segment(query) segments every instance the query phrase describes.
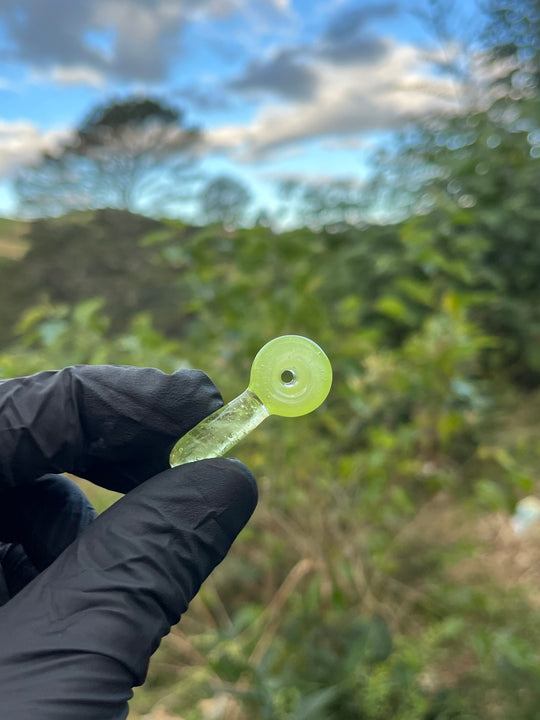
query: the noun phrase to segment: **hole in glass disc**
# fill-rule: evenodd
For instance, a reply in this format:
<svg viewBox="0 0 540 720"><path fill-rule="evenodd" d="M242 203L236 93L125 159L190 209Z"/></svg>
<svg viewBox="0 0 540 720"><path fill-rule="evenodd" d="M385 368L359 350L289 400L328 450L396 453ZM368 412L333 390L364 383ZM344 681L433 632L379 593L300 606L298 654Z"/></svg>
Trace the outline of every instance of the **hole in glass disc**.
<svg viewBox="0 0 540 720"><path fill-rule="evenodd" d="M295 381L295 375L293 371L289 370L284 370L281 375L281 380L283 384L288 385L292 385Z"/></svg>

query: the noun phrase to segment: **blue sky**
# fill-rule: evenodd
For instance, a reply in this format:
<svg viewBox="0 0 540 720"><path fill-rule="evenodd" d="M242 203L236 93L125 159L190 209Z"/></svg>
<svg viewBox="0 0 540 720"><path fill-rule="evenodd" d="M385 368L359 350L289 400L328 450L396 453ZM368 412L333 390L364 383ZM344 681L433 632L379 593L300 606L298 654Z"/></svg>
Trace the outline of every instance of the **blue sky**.
<svg viewBox="0 0 540 720"><path fill-rule="evenodd" d="M209 174L226 173L250 183L262 202L270 200L273 179L304 176L314 182L329 176L362 181L367 154L373 143L384 141L408 119L434 109L449 109L454 101L452 83L434 73L429 57L445 51L444 44L455 43L473 26L463 18L463 4L439 0L446 28L442 38L417 14L428 9L431 0L325 0L9 0L2 0L0 7L0 215L16 211L9 181L20 166L35 161L43 149L54 149L96 104L138 93L148 94L184 109L187 124L199 126L205 133L205 154L201 164Z"/></svg>

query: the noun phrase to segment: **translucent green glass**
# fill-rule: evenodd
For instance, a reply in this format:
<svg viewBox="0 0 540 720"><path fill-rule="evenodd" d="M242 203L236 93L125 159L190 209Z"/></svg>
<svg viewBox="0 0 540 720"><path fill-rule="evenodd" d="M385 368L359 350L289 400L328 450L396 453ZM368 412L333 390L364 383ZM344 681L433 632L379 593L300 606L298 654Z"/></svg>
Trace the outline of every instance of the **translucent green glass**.
<svg viewBox="0 0 540 720"><path fill-rule="evenodd" d="M317 344L304 337L289 335L276 338L262 347L253 361L248 388L239 396L206 418L177 442L171 452L170 463L172 467L189 462L223 455L270 415L293 417L304 415L316 409L327 398L332 382L332 370L328 358Z"/></svg>

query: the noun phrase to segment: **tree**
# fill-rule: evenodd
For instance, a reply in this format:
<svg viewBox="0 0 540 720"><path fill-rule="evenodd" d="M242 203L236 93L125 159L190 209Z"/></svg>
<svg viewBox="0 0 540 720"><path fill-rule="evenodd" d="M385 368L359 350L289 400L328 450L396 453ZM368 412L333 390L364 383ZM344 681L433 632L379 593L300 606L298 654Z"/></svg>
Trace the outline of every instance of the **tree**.
<svg viewBox="0 0 540 720"><path fill-rule="evenodd" d="M328 227L336 228L351 225L356 225L364 222L369 213L369 209L364 201L368 190L358 181L345 178L332 178L309 180L291 179L279 180L277 187L279 196L283 203L280 220L288 213L287 219L317 229Z"/></svg>
<svg viewBox="0 0 540 720"><path fill-rule="evenodd" d="M246 210L251 201L251 195L249 191L243 184L232 178L225 176L220 176L211 181L204 189L201 195L201 212L205 223L212 222L221 222L225 225L238 225L245 216Z"/></svg>
<svg viewBox="0 0 540 720"><path fill-rule="evenodd" d="M149 98L135 98L98 106L93 109L77 130L73 139L63 145L57 154L44 153L36 165L21 170L14 184L22 209L33 214L44 215L59 214L76 209L109 207L134 211L162 211L166 205L182 198L182 185L184 190L189 179L189 171L194 165L201 136L199 129L184 127L182 111Z"/></svg>
<svg viewBox="0 0 540 720"><path fill-rule="evenodd" d="M482 47L484 66L487 70L483 102L466 114L449 117L431 118L412 134L409 143L400 147L401 161L410 178L405 186L416 199L416 209L426 208L431 211L416 219L408 256L417 256L420 266L428 267L432 285L438 272L445 276L459 269L459 286L481 292L472 315L494 339L494 350L485 354L489 367L505 368L524 385L537 386L540 376L540 354L537 341L540 331L540 293L538 287L540 260L538 249L538 188L540 184L540 117L539 72L540 4L537 0L492 0L488 4ZM426 181L411 187L421 173ZM410 168L417 168L416 178Z"/></svg>
<svg viewBox="0 0 540 720"><path fill-rule="evenodd" d="M530 96L538 91L540 83L540 4L539 0L492 0L488 6L488 22L484 36L484 40L489 48L492 60L509 61L507 70L499 79L513 95L512 99L520 99L525 95Z"/></svg>

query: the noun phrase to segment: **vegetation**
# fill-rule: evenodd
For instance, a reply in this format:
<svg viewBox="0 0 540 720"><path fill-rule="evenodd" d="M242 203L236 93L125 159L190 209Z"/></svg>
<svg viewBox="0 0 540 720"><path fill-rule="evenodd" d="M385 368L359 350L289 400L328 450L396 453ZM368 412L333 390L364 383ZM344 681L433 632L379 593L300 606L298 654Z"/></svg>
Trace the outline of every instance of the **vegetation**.
<svg viewBox="0 0 540 720"><path fill-rule="evenodd" d="M540 120L533 36L538 38L537 3L524 1L530 19L510 32L503 5L497 2L491 30L497 57L520 60L494 83L506 88L487 106L447 120L435 119L405 136L398 155L380 163L407 180L408 213L399 223L380 225L360 223L355 212L357 187L337 186L326 197L308 192L306 226L278 234L266 223L238 229L224 211L215 224L195 228L173 220L158 221L110 208L31 222L22 236L18 225L0 224L1 241L22 251L5 253L0 265L2 327L0 370L5 377L76 363L150 364L168 371L190 364L208 371L228 400L244 389L253 355L269 338L286 333L305 334L320 343L330 356L336 379L326 405L305 419L270 419L236 451L259 477L261 504L227 560L206 583L184 619L164 641L152 664L149 680L132 701L133 718L245 720L536 720L540 703L540 531L516 534L509 521L519 498L540 492L540 294L539 188ZM115 497L84 484L99 510Z"/></svg>
<svg viewBox="0 0 540 720"><path fill-rule="evenodd" d="M201 194L201 214L204 222L221 222L226 226L237 225L244 218L251 199L250 191L238 181L226 176L221 176L210 181Z"/></svg>
<svg viewBox="0 0 540 720"><path fill-rule="evenodd" d="M533 130L510 127L481 113L474 118L475 140L469 145L434 151L440 167L445 162L449 176L432 184L433 209L394 225L293 231L276 235L267 227L226 230L217 225L197 228L111 211L78 214L31 223L25 260L3 259L4 318L20 316L0 358L4 377L72 363L130 363L172 370L187 362L207 370L229 399L244 388L252 355L268 338L291 331L313 337L329 352L335 371L334 388L326 405L312 416L292 421L271 419L237 451L261 480L261 505L239 543L156 656L148 684L137 696L132 707L142 713L159 704L185 718L423 718L535 718L540 697L538 578L530 574L538 547L533 538L515 537L507 521L518 498L537 491L538 462L538 296L534 276L540 260L533 189L539 182ZM89 489L100 509L109 501L104 492ZM517 553L525 556L524 566L509 561ZM489 164L489 172L477 172L480 161ZM497 132L497 148L485 141ZM497 565L500 559L510 566L503 574Z"/></svg>
<svg viewBox="0 0 540 720"><path fill-rule="evenodd" d="M35 165L20 170L16 179L15 186L22 209L31 216L57 215L74 210L89 208L111 207L142 212L150 210L164 212L170 203L177 203L181 196L180 186L185 194L189 176L188 171L193 171L200 135L199 129L184 126L182 112L176 108L152 99L136 97L121 101L114 101L95 108L81 124L72 139L64 143L59 152L54 154L45 152Z"/></svg>

